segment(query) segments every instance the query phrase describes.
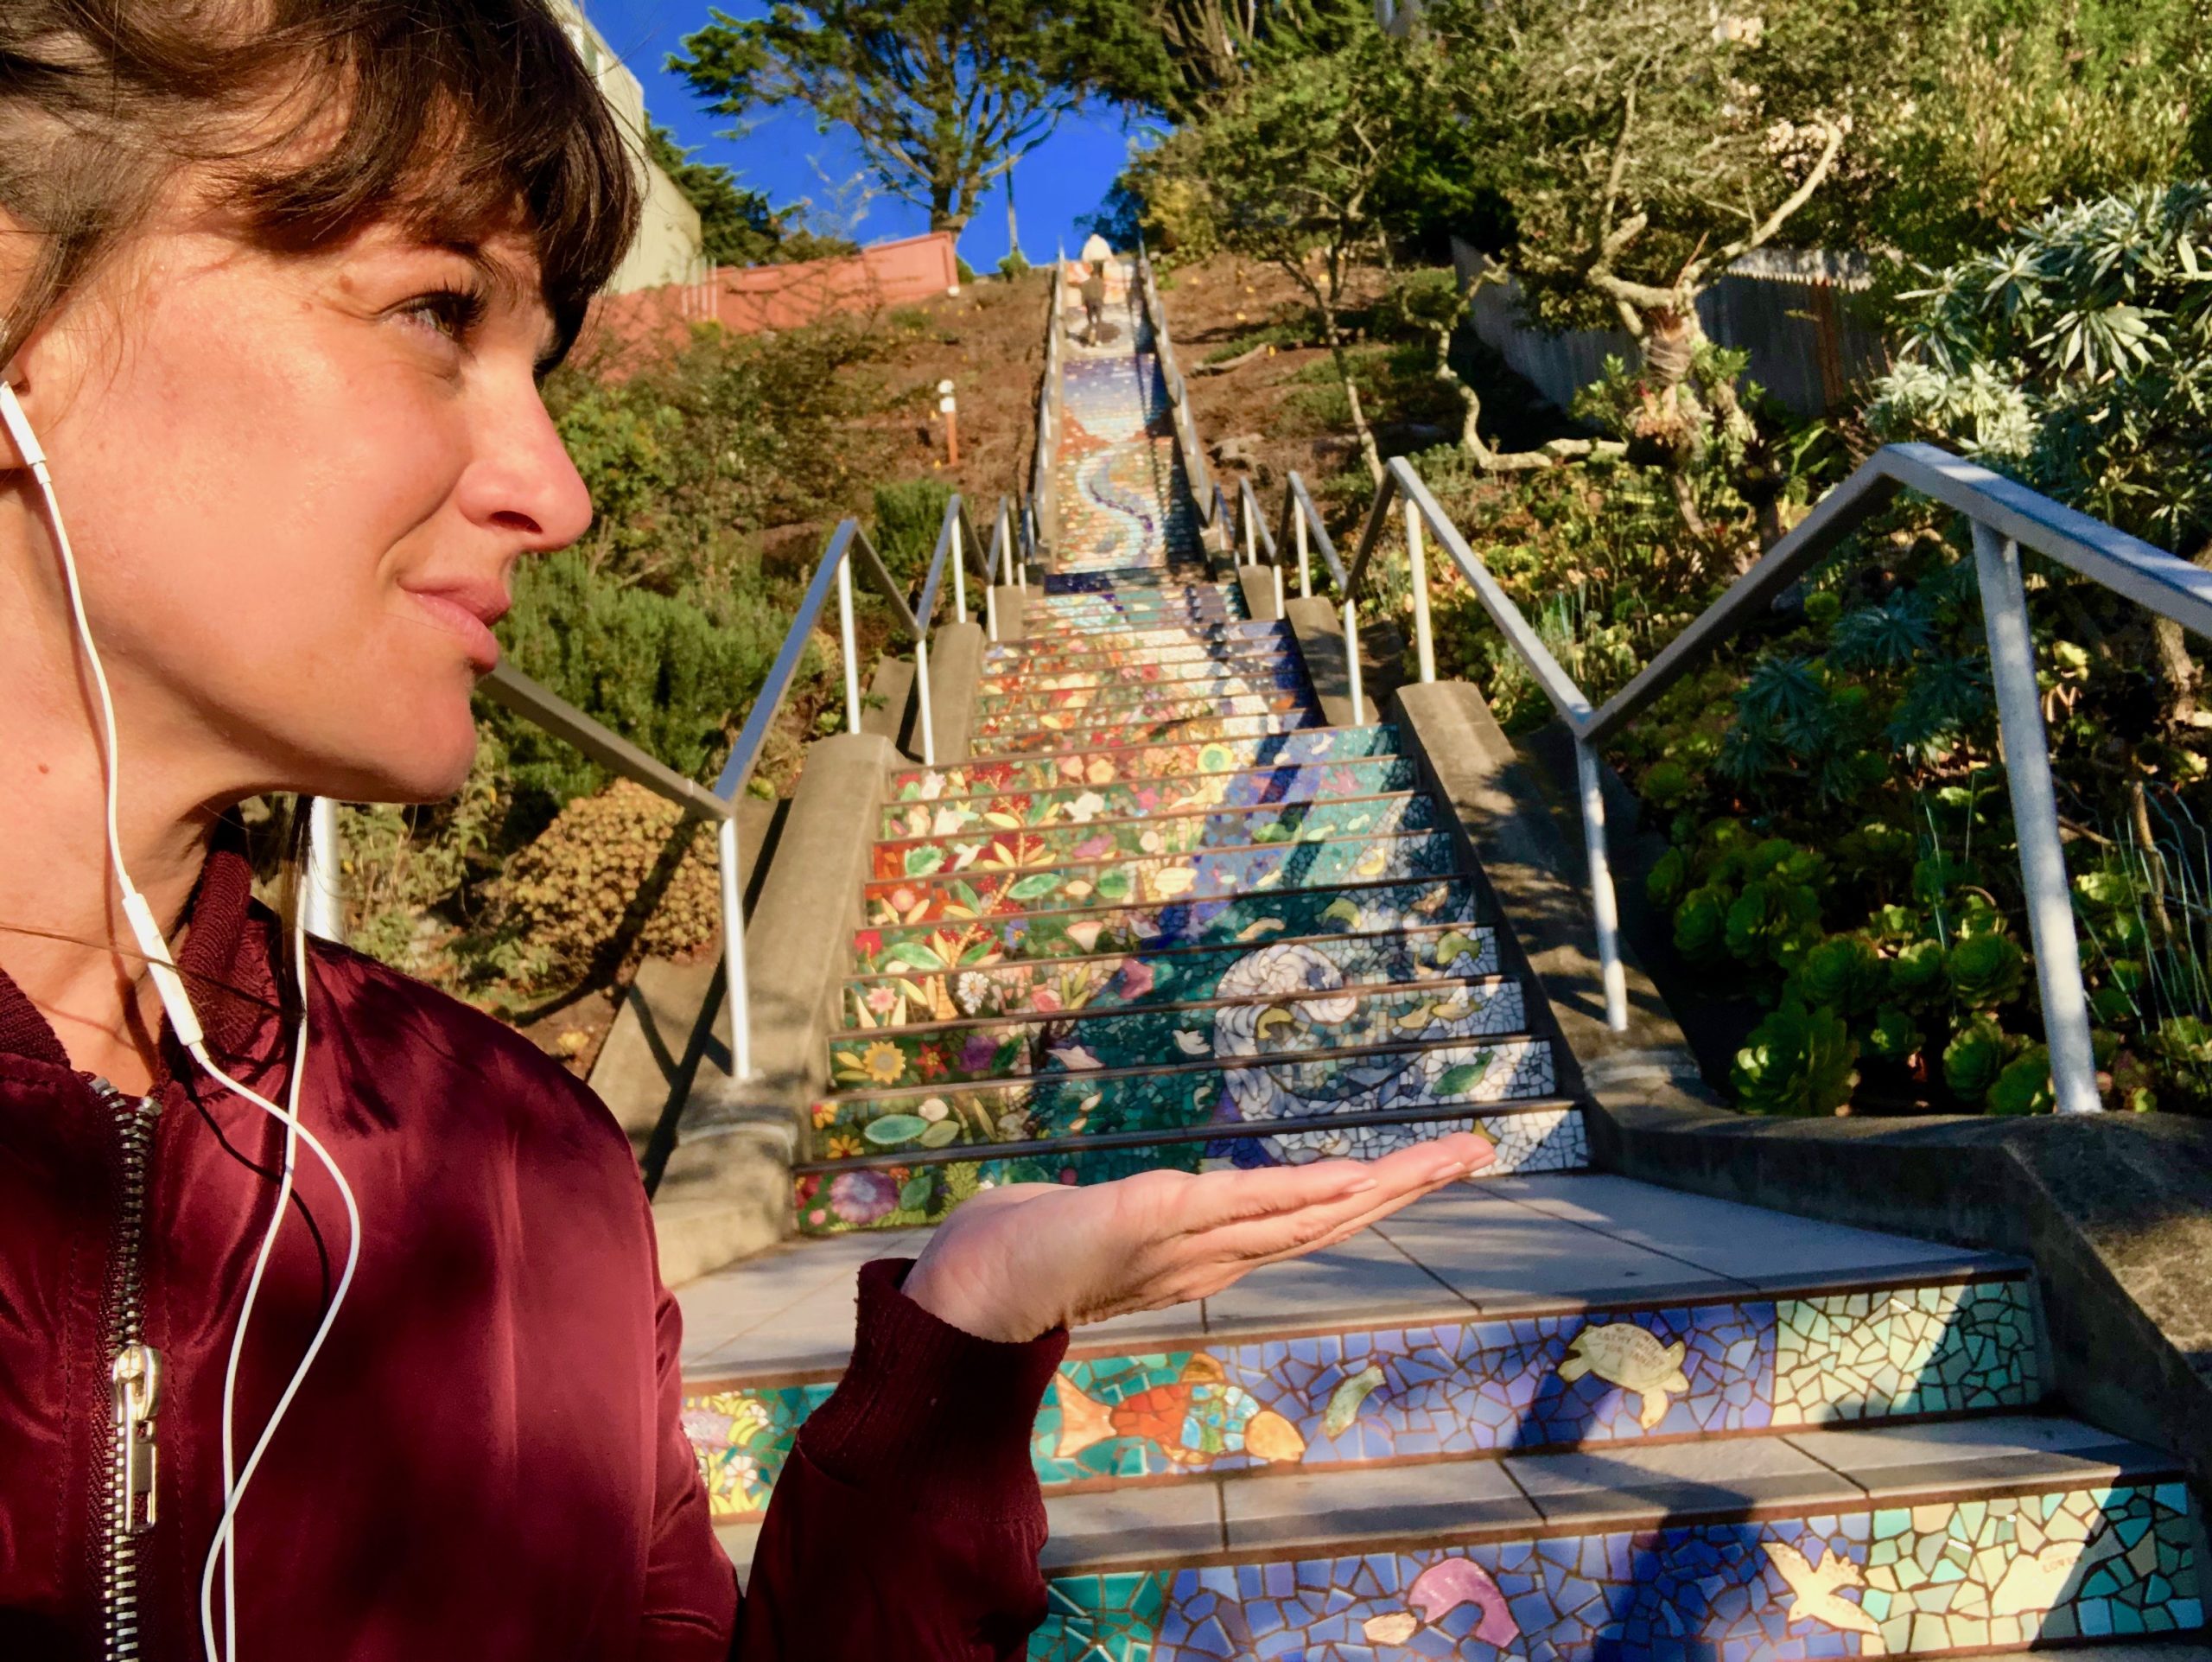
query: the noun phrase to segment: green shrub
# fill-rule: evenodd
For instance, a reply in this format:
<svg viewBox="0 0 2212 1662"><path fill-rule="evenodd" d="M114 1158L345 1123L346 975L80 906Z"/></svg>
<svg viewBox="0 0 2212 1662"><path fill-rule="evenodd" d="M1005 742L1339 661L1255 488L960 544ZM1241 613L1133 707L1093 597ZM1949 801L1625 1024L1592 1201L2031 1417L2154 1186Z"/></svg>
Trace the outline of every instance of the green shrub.
<svg viewBox="0 0 2212 1662"><path fill-rule="evenodd" d="M701 780L709 780L726 753L729 725L759 690L790 622L784 607L761 592L718 593L690 588L673 596L620 586L595 571L580 551L571 549L524 565L517 573L514 607L498 631L515 666L677 771ZM517 790L553 809L602 785L608 775L564 742L502 711L486 711L506 742Z"/></svg>
<svg viewBox="0 0 2212 1662"><path fill-rule="evenodd" d="M941 479L925 477L877 486L874 492L874 522L870 533L893 577L903 584L918 583L926 571L940 531L944 514L954 492L950 484Z"/></svg>

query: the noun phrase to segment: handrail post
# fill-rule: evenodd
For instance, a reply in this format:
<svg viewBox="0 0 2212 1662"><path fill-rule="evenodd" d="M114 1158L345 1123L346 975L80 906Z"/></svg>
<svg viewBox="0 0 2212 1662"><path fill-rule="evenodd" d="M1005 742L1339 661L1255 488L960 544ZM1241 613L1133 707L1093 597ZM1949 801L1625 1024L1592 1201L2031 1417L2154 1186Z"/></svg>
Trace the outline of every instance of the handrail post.
<svg viewBox="0 0 2212 1662"><path fill-rule="evenodd" d="M925 766L935 767L936 760L930 677L926 641L918 638L915 644L917 684L923 752L922 759Z"/></svg>
<svg viewBox="0 0 2212 1662"><path fill-rule="evenodd" d="M953 568L956 613L957 622L965 625L969 621L964 566L964 553L961 523L957 513L951 528L950 557Z"/></svg>
<svg viewBox="0 0 2212 1662"><path fill-rule="evenodd" d="M1616 1034L1628 1031L1628 1016L1624 971L1619 954L1618 905L1609 863L1601 774L1598 756L1579 736L1574 744L1592 910L1595 922L1607 1026Z"/></svg>
<svg viewBox="0 0 2212 1662"><path fill-rule="evenodd" d="M861 707L855 638L850 556L849 551L840 557L837 574L839 614L849 731L858 733L861 726Z"/></svg>
<svg viewBox="0 0 2212 1662"><path fill-rule="evenodd" d="M1972 529L2006 773L2044 1015L2057 1112L2074 1113L2100 1111L2088 1013L2059 828L2018 544L1976 518Z"/></svg>
<svg viewBox="0 0 2212 1662"><path fill-rule="evenodd" d="M724 937L726 989L730 1026L731 1077L743 1083L753 1076L749 1005L736 818L734 812L718 824L719 883Z"/></svg>
<svg viewBox="0 0 2212 1662"><path fill-rule="evenodd" d="M1418 504L1408 493L1403 504L1415 630L1419 678L1422 683L1433 683L1436 678L1430 614L1427 562Z"/></svg>
<svg viewBox="0 0 2212 1662"><path fill-rule="evenodd" d="M1342 604L1343 626L1349 678L1349 685L1354 725L1364 725L1366 721L1363 689L1359 638L1357 632L1355 602L1348 596Z"/></svg>
<svg viewBox="0 0 2212 1662"><path fill-rule="evenodd" d="M1282 570L1280 562L1271 564L1273 583L1275 619L1280 620L1285 615L1286 602Z"/></svg>
<svg viewBox="0 0 2212 1662"><path fill-rule="evenodd" d="M1311 597L1311 560L1307 526L1304 513L1298 506L1294 497L1291 514L1297 555L1300 595L1302 599Z"/></svg>
<svg viewBox="0 0 2212 1662"><path fill-rule="evenodd" d="M336 801L325 796L312 797L308 811L309 827L301 905L302 924L308 933L343 945L345 917L340 882L342 851Z"/></svg>

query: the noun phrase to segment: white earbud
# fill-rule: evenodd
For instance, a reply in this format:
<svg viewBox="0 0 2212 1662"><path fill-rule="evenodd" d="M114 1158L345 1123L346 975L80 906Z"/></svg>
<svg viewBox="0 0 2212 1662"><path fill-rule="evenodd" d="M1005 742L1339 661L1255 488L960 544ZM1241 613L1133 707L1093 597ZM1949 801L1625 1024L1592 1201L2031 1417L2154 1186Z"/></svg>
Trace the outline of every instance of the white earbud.
<svg viewBox="0 0 2212 1662"><path fill-rule="evenodd" d="M219 1662L213 1617L213 1585L220 1565L225 1584L225 1642L219 1656L237 1659L234 1522L246 1487L330 1331L352 1283L359 1262L361 1232L359 1207L342 1171L320 1140L299 1122L299 1105L307 1060L308 979L304 927L296 920L292 951L300 1006L285 1105L281 1106L237 1080L215 1063L206 1048L203 1029L152 907L130 878L123 858L118 813L120 756L112 694L85 606L76 558L44 450L15 390L24 382L19 362L10 362L0 384L0 420L39 486L61 562L76 636L95 682L102 745L107 849L125 916L172 1029L200 1069L215 1083L279 1120L286 1132L276 1200L251 1276L226 1364L222 1404L221 1448L225 1508L201 1576L200 1609L203 1644L208 1662ZM234 1432L236 1383L248 1324L294 1190L297 1149L303 1142L329 1175L348 1215L350 1234L345 1265L321 1322L240 1471L236 1468Z"/></svg>

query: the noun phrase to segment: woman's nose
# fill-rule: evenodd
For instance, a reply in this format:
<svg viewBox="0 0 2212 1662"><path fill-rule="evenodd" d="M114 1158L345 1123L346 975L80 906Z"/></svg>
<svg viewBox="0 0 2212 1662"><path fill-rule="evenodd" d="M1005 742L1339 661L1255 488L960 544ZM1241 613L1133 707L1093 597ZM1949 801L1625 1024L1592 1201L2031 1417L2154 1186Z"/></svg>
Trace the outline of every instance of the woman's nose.
<svg viewBox="0 0 2212 1662"><path fill-rule="evenodd" d="M461 482L461 507L473 521L522 537L524 551L545 552L569 545L582 537L591 523L594 513L588 493L532 383L505 402L500 416L481 436L476 460Z"/></svg>

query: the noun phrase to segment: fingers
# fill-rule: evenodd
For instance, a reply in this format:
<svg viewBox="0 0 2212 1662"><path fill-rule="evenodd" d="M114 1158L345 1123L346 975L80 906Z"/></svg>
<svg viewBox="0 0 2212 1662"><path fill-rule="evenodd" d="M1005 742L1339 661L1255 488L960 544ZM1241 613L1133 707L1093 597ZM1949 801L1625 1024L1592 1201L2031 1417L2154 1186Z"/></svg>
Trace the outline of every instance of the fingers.
<svg viewBox="0 0 2212 1662"><path fill-rule="evenodd" d="M1243 1269L1317 1250L1343 1239L1441 1187L1490 1163L1493 1154L1484 1140L1462 1134L1402 1150L1365 1167L1373 1186L1361 1190L1338 1190L1334 1198L1302 1207L1239 1219L1209 1229L1189 1242L1206 1258Z"/></svg>
<svg viewBox="0 0 2212 1662"><path fill-rule="evenodd" d="M1197 1234L1242 1222L1261 1219L1344 1200L1376 1188L1376 1168L1357 1161L1338 1159L1297 1166L1281 1166L1206 1174L1191 1180L1183 1194L1177 1224L1184 1232Z"/></svg>

